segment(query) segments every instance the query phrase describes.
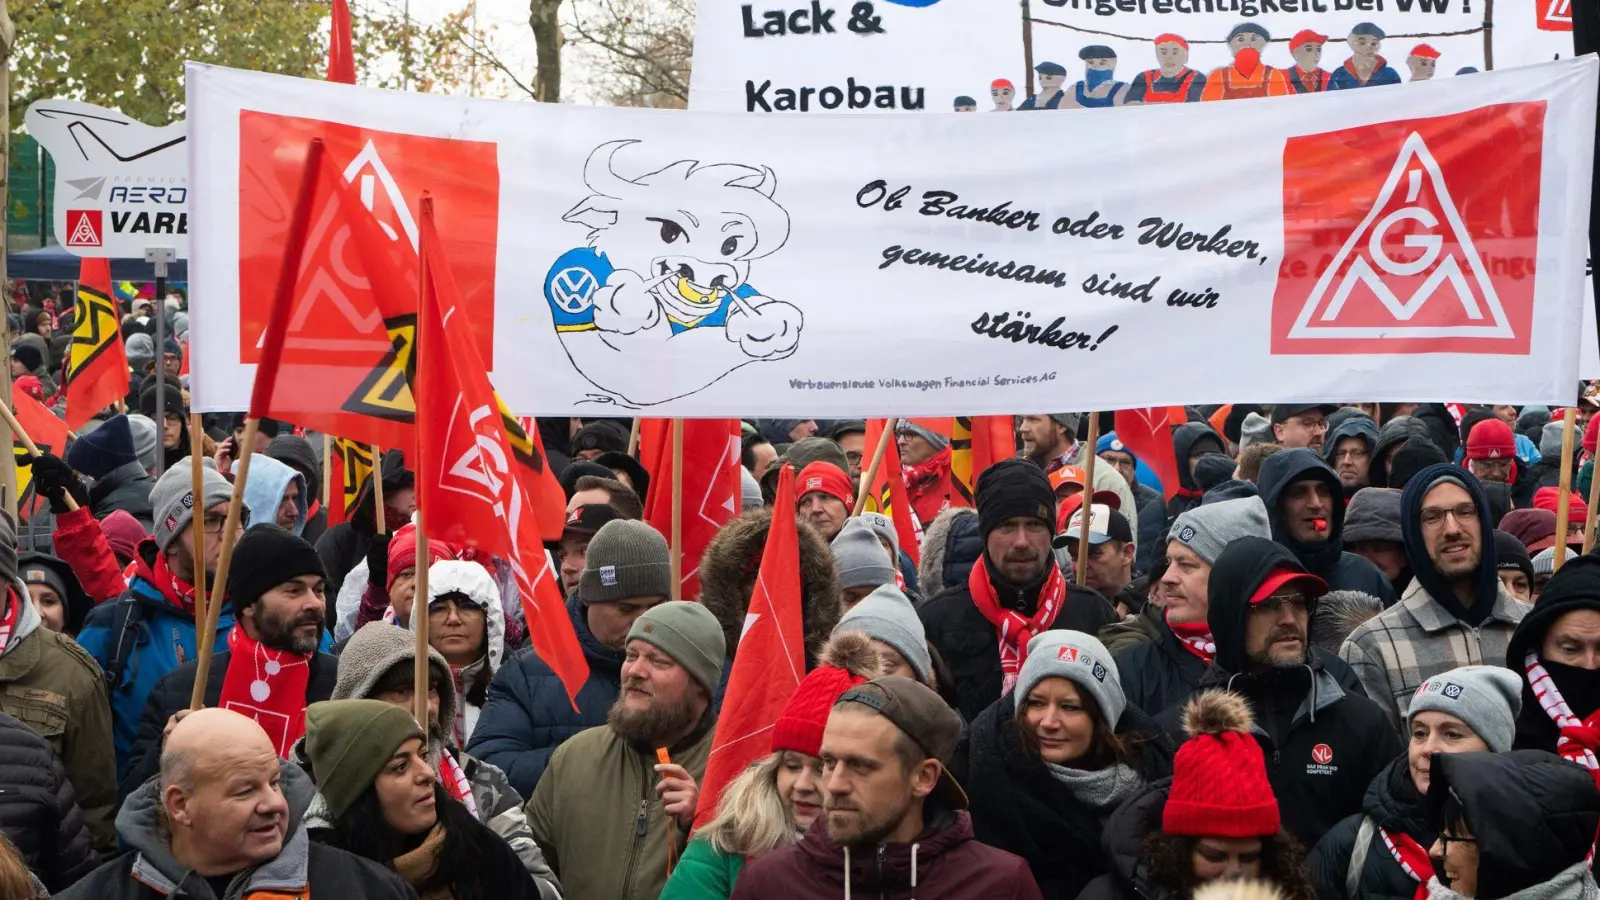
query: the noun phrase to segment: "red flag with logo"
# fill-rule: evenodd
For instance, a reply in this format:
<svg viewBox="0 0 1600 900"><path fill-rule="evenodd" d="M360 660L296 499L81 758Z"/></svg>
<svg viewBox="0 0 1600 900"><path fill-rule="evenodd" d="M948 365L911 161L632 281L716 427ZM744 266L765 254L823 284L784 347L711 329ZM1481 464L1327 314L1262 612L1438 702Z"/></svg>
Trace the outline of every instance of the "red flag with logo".
<svg viewBox="0 0 1600 900"><path fill-rule="evenodd" d="M738 419L688 419L680 420L647 420L641 426L641 460L651 474L651 485L644 520L670 540L672 529L673 430L682 426L683 444L682 577L681 596L685 599L697 599L700 588L699 563L714 534L739 514L741 493L740 462L741 429Z"/></svg>
<svg viewBox="0 0 1600 900"><path fill-rule="evenodd" d="M76 314L67 364L67 399L65 428L78 429L99 412L125 396L129 387L129 367L120 328L120 317L112 292L108 258L83 258L81 262Z"/></svg>
<svg viewBox="0 0 1600 900"><path fill-rule="evenodd" d="M572 702L588 676L588 666L568 616L563 597L533 507L545 499L529 495L540 483L517 476L518 453L484 365L468 334L469 325L447 260L443 256L432 214L432 200L424 199L419 223L425 281L413 389L421 388L416 413L419 449L416 479L418 502L430 534L440 540L478 549L508 561L513 570L534 651L558 675Z"/></svg>
<svg viewBox="0 0 1600 900"><path fill-rule="evenodd" d="M795 506L795 471L786 464L780 473L773 514L743 630L726 687L712 748L701 784L694 825L698 828L713 816L724 787L748 767L771 752L771 730L806 673L806 653L803 623L799 551Z"/></svg>
<svg viewBox="0 0 1600 900"><path fill-rule="evenodd" d="M329 54L326 81L355 84L356 77L352 37L351 13L347 0L333 0L332 7Z"/></svg>
<svg viewBox="0 0 1600 900"><path fill-rule="evenodd" d="M976 482L981 473L997 461L1016 457L1013 421L1011 415L995 416L956 417L952 434L952 484L955 489L950 498L952 506L971 507L975 505Z"/></svg>
<svg viewBox="0 0 1600 900"><path fill-rule="evenodd" d="M890 517L894 524L900 549L910 557L914 565L920 562L919 546L921 534L921 526L911 505L895 437L891 436L874 480L868 487L868 499L864 508L868 511L879 512ZM868 456L863 465L870 466L870 455L875 453L886 425L886 419L868 419L866 425L863 447Z"/></svg>
<svg viewBox="0 0 1600 900"><path fill-rule="evenodd" d="M1172 438L1172 428L1187 422L1187 414L1182 406L1116 410L1114 423L1118 439L1132 454L1145 463L1161 480L1166 499L1171 500L1181 487L1179 467Z"/></svg>

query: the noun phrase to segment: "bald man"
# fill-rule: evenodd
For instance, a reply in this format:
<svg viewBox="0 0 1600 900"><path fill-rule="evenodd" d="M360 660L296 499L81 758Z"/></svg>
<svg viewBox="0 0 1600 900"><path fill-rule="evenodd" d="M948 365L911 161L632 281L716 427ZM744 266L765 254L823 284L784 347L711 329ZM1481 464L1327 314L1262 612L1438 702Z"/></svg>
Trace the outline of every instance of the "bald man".
<svg viewBox="0 0 1600 900"><path fill-rule="evenodd" d="M159 900L177 895L196 899L246 897L257 892L279 896L337 897L341 900L410 900L416 895L395 872L375 863L309 841L302 818L316 791L309 778L296 765L279 762L273 743L255 720L227 710L210 708L189 714L172 726L160 756L160 773L129 796L117 818L118 834L132 850L95 870L57 898ZM230 892L234 879L242 877L243 883Z"/></svg>

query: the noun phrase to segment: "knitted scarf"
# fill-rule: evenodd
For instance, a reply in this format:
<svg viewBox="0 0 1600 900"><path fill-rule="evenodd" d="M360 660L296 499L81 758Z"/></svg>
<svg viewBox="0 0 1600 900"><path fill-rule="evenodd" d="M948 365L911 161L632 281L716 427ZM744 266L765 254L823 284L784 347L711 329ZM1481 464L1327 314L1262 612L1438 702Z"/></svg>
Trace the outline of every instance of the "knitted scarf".
<svg viewBox="0 0 1600 900"><path fill-rule="evenodd" d="M421 889L437 871L445 835L444 827L437 823L421 844L416 848L394 859L392 863L394 869L418 894L419 900L447 900L452 896L448 885L436 887L425 891Z"/></svg>
<svg viewBox="0 0 1600 900"><path fill-rule="evenodd" d="M967 584L975 606L997 630L1001 666L1003 673L1003 693L1011 691L1026 657L1028 643L1037 633L1047 630L1052 626L1063 604L1067 588L1065 579L1058 567L1049 564L1047 577L1039 592L1035 613L1030 619L1003 607L987 572L987 559L981 558L972 568Z"/></svg>
<svg viewBox="0 0 1600 900"><path fill-rule="evenodd" d="M191 617L195 616L195 587L177 576L169 567L165 553L157 553L154 565L148 570L150 575L149 580L162 594L169 604L183 611ZM142 560L136 560L135 565L143 569ZM143 570L137 574L144 575Z"/></svg>
<svg viewBox="0 0 1600 900"><path fill-rule="evenodd" d="M10 649L15 629L20 617L21 604L30 600L19 597L16 588L10 588L8 593L5 611L0 618L0 654Z"/></svg>
<svg viewBox="0 0 1600 900"><path fill-rule="evenodd" d="M1413 900L1427 900L1429 882L1434 876L1432 861L1426 849L1408 834L1403 833L1393 834L1386 829L1379 827L1378 832L1387 849L1404 873L1419 883Z"/></svg>
<svg viewBox="0 0 1600 900"><path fill-rule="evenodd" d="M1600 710L1583 720L1578 719L1562 697L1554 682L1539 661L1536 652L1530 650L1525 659L1525 670L1529 685L1544 711L1561 730L1555 751L1563 758L1583 766L1600 782L1600 761L1595 754L1600 748Z"/></svg>
<svg viewBox="0 0 1600 900"><path fill-rule="evenodd" d="M1104 817L1143 787L1143 780L1135 770L1123 764L1117 764L1104 769L1093 771L1077 769L1046 762L1046 768L1055 779L1067 787L1077 799Z"/></svg>
<svg viewBox="0 0 1600 900"><path fill-rule="evenodd" d="M271 649L246 635L241 625L235 624L228 634L229 657L218 705L254 719L266 732L275 745L279 757L287 759L294 744L305 735L305 710L311 655L301 656L285 651Z"/></svg>
<svg viewBox="0 0 1600 900"><path fill-rule="evenodd" d="M1214 663L1216 649L1215 640L1207 623L1180 623L1172 622L1169 617L1167 624L1184 648L1209 665Z"/></svg>
<svg viewBox="0 0 1600 900"><path fill-rule="evenodd" d="M448 748L440 752L437 780L444 785L452 797L463 805L477 818L478 810L464 769L455 758Z"/></svg>
<svg viewBox="0 0 1600 900"><path fill-rule="evenodd" d="M920 464L904 466L903 472L908 493L917 494L936 487L941 479L950 474L952 461L952 451L947 446L932 457Z"/></svg>

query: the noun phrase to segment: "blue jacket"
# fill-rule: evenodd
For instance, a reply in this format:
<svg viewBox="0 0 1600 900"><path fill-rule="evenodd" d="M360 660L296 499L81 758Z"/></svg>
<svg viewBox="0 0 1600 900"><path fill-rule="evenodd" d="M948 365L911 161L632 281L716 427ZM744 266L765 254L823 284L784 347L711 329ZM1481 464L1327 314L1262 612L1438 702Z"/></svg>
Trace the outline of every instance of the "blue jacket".
<svg viewBox="0 0 1600 900"><path fill-rule="evenodd" d="M619 695L624 652L607 647L591 634L583 605L575 593L567 602L568 612L591 672L577 696L578 711L574 711L559 677L530 649L522 650L495 673L467 750L471 755L504 771L512 786L524 797L530 797L557 747L580 731L605 724L608 710Z"/></svg>
<svg viewBox="0 0 1600 900"><path fill-rule="evenodd" d="M143 564L130 581L129 588L114 602L101 604L89 613L77 640L106 673L110 695L117 770L120 778L128 763L148 697L162 677L198 657L195 618L169 602L148 578L156 545L148 539L137 547L137 560ZM214 647L226 649L226 636L234 621L231 608L224 606L219 617ZM119 643L126 648L119 662L114 664Z"/></svg>

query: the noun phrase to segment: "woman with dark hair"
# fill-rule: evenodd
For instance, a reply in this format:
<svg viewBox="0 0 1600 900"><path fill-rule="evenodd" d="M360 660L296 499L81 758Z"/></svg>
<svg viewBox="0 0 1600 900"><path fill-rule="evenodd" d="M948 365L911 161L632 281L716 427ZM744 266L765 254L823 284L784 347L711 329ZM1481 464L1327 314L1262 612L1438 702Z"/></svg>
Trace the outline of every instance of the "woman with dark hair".
<svg viewBox="0 0 1600 900"><path fill-rule="evenodd" d="M428 589L429 643L448 661L459 700L454 723L444 723L453 729L452 743L463 748L468 744L486 698L488 687L504 656L506 623L499 589L489 572L477 561L443 560L430 564Z"/></svg>
<svg viewBox="0 0 1600 900"><path fill-rule="evenodd" d="M1190 900L1201 885L1220 880L1252 879L1272 884L1285 900L1316 900L1300 844L1283 829L1278 804L1269 784L1261 748L1251 733L1252 719L1247 701L1226 691L1210 691L1195 696L1184 710L1183 725L1190 738L1176 753L1173 778L1151 785L1117 809L1107 822L1105 840L1110 872L1092 881L1079 900Z"/></svg>
<svg viewBox="0 0 1600 900"><path fill-rule="evenodd" d="M986 709L971 726L967 751L955 760L951 769L967 789L975 837L982 842L1025 858L1046 900L1073 900L1092 879L1109 871L1101 841L1107 817L1147 784L1171 775L1172 747L1158 726L1137 709L1127 705L1112 656L1095 637L1076 631L1045 631L1031 641L1014 690Z"/></svg>
<svg viewBox="0 0 1600 900"><path fill-rule="evenodd" d="M426 760L426 739L423 730L406 710L378 700L342 700L316 703L308 707L305 746L319 790L333 819L333 828L312 833L313 839L392 868L425 900L540 900L539 888L508 845L451 796Z"/></svg>

